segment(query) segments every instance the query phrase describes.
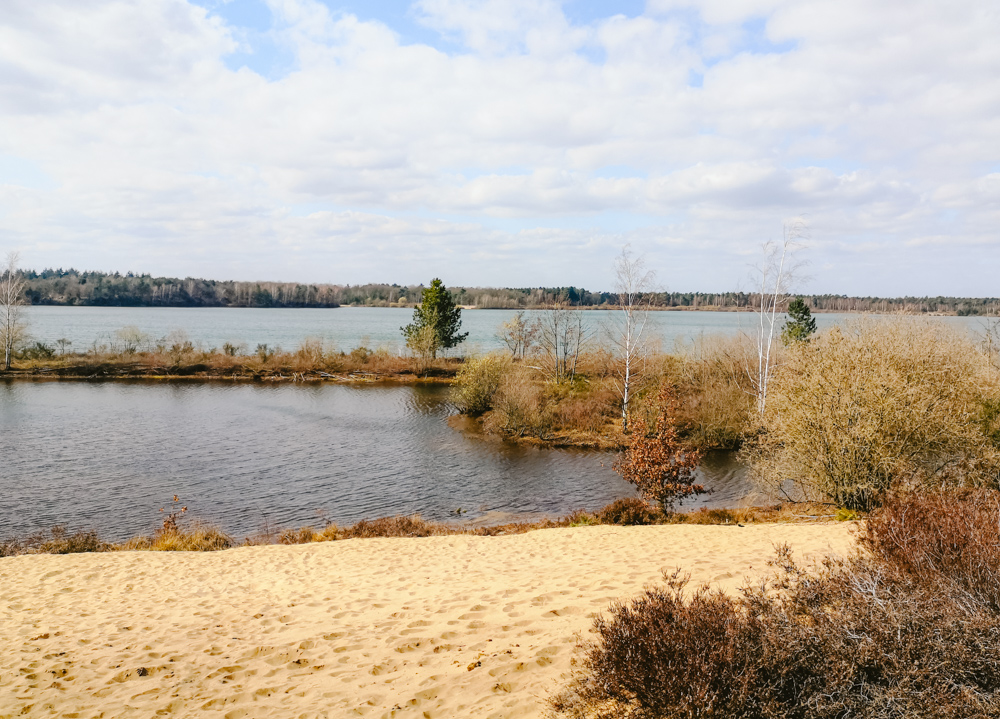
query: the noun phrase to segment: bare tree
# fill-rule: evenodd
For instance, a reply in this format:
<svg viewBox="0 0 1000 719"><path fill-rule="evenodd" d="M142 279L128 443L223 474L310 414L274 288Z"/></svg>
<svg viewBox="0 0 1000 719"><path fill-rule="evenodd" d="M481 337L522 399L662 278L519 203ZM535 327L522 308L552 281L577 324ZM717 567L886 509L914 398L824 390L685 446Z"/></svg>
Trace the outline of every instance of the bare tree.
<svg viewBox="0 0 1000 719"><path fill-rule="evenodd" d="M25 296L25 281L22 275L17 271L19 256L18 252L10 252L7 256L5 266L0 277L0 343L2 343L4 355L4 370L10 370L14 349L24 336L26 325L22 310L26 303Z"/></svg>
<svg viewBox="0 0 1000 719"><path fill-rule="evenodd" d="M514 317L500 325L497 332L497 337L510 349L512 359L524 359L531 351L535 343L536 337L540 329L540 324L538 320L528 322L525 318L524 310L517 312Z"/></svg>
<svg viewBox="0 0 1000 719"><path fill-rule="evenodd" d="M575 377L580 353L588 337L583 324L582 313L557 306L545 311L539 323L539 332L538 343L542 351L545 366L537 368L543 371L554 381L568 380L572 381Z"/></svg>
<svg viewBox="0 0 1000 719"><path fill-rule="evenodd" d="M625 245L614 263L616 303L618 307L611 333L618 354L617 373L615 384L621 399L623 432L628 432L630 404L635 383L639 379L642 360L647 352L645 331L649 309L653 300L655 288L655 272L646 268L644 260L641 256L634 256L629 245Z"/></svg>
<svg viewBox="0 0 1000 719"><path fill-rule="evenodd" d="M762 262L754 268L754 278L758 295L754 298L756 366L746 368L756 402L758 414L762 416L766 406L768 386L776 364L776 352L774 343L779 311L787 304L789 289L799 278L802 265L795 256L805 238L807 227L802 219L794 220L784 223L781 243L771 240L762 245Z"/></svg>

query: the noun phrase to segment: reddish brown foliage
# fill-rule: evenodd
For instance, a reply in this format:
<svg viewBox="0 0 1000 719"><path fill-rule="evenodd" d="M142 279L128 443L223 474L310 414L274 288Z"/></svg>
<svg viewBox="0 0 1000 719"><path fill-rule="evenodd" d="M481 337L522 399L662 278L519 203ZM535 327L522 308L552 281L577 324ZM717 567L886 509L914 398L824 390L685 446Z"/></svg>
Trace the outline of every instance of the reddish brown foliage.
<svg viewBox="0 0 1000 719"><path fill-rule="evenodd" d="M662 385L657 396L655 426L650 430L643 418L637 418L633 425L633 433L628 446L615 463L614 468L625 480L635 485L643 496L652 501L658 502L664 513L672 512L676 501L708 491L702 485L694 484L694 475L701 458L701 452L686 447L680 442L676 421L679 404L674 391L669 385Z"/></svg>
<svg viewBox="0 0 1000 719"><path fill-rule="evenodd" d="M970 599L983 603L1000 612L1000 493L987 490L966 490L957 493L901 497L892 501L869 519L860 538L861 544L876 556L915 577L936 578L952 586L940 589L948 593L968 593Z"/></svg>
<svg viewBox="0 0 1000 719"><path fill-rule="evenodd" d="M870 520L861 541L868 550L847 560L828 560L820 571L808 572L794 565L787 547L779 548L776 577L769 583L748 585L739 598L702 587L691 594L680 574L667 575L664 587L648 589L639 599L616 604L594 625L599 639L588 646L584 670L572 688L554 702L555 709L576 719L661 719L665 717L738 717L746 719L872 719L1000 717L1000 613L996 605L1000 560L997 523L1000 493L981 493L895 499Z"/></svg>

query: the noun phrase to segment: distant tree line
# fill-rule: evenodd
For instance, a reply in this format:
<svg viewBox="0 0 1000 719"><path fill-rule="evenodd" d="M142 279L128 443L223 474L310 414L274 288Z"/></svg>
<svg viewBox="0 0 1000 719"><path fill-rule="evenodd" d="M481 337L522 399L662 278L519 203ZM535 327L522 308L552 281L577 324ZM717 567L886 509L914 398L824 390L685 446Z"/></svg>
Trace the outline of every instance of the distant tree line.
<svg viewBox="0 0 1000 719"><path fill-rule="evenodd" d="M26 297L34 305L53 305L204 307L312 307L417 305L420 301L423 285L373 284L351 285L221 281L192 278L154 277L148 274L95 272L61 269L24 270L19 273L26 282ZM919 297L888 298L835 295L803 295L802 300L812 311L936 313L967 315L1000 315L1000 298ZM592 292L580 287L501 288L454 287L449 290L455 303L462 306L499 309L519 309L556 306L593 307L615 305L617 295L612 292ZM651 306L664 308L733 309L753 307L756 295L745 292L706 293L694 292L663 292L651 296Z"/></svg>

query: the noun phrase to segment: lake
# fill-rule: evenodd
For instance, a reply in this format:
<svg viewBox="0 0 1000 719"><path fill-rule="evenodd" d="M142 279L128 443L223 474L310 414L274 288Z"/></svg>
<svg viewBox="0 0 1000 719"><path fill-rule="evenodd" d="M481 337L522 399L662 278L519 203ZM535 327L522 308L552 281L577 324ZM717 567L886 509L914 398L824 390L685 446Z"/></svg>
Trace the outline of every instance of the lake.
<svg viewBox="0 0 1000 719"><path fill-rule="evenodd" d="M96 344L109 344L116 330L129 326L136 326L152 340L162 338L174 331L183 331L192 342L206 349L219 348L226 342L243 345L251 352L259 343L294 351L307 337L322 338L341 350L349 350L362 345L375 349L381 346L392 352L405 350L399 328L412 320L412 309L345 307L330 309L186 308L125 308L32 306L25 309L32 339L52 345L61 337L72 341L71 351L82 352ZM698 311L658 311L649 314L649 333L668 351L678 342L688 342L702 335L733 334L752 331L754 317L751 313ZM514 315L514 310L467 310L462 313L462 329L470 334L467 342L455 350L459 354L483 352L502 347L495 334L499 325ZM606 310L587 310L582 313L587 331L593 340L604 341L604 328L612 321L614 312ZM981 318L942 317L936 319L949 324L974 330L982 326ZM858 315L825 313L815 315L820 330ZM538 316L539 311L527 311L528 317Z"/></svg>
<svg viewBox="0 0 1000 719"><path fill-rule="evenodd" d="M176 493L189 508L189 516L209 521L240 537L263 530L264 525L290 527L333 521L340 524L387 515L417 513L434 520L456 519L455 510L464 509L463 519L497 519L564 515L577 508L596 509L620 497L634 496L633 488L612 471L613 454L592 451L528 447L469 436L448 426L450 388L439 386L262 385L217 383L75 382L0 381L0 538L23 535L61 524L73 529L94 528L105 538L119 540L154 529L160 518L158 511ZM726 452L707 456L700 478L716 492L688 506L737 506L747 489L742 469Z"/></svg>

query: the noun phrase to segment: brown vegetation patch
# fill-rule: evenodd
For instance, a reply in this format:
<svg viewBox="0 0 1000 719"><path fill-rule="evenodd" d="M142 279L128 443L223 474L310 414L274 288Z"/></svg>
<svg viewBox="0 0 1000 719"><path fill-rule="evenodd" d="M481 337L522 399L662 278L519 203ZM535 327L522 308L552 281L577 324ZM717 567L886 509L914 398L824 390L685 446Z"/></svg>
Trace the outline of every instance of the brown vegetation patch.
<svg viewBox="0 0 1000 719"><path fill-rule="evenodd" d="M739 598L703 586L691 591L680 572L665 575L665 585L649 589L636 600L617 604L594 624L599 639L587 645L584 664L573 685L553 702L558 713L572 717L643 719L706 716L779 718L988 717L1000 713L1000 616L996 605L1000 552L996 525L998 493L894 499L869 522L863 534L865 551L845 560L828 559L820 569L807 572L795 564L787 547L779 549L772 580L745 588Z"/></svg>

